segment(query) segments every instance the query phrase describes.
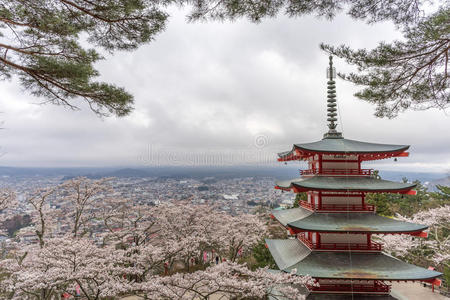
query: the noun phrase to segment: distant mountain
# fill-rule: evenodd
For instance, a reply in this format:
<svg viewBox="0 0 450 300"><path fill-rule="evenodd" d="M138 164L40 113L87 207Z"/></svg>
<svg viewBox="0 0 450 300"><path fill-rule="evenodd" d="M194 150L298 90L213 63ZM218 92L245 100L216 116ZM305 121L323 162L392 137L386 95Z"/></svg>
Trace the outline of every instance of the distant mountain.
<svg viewBox="0 0 450 300"><path fill-rule="evenodd" d="M286 165L282 164L278 166L244 166L196 167L174 166L142 167L133 167L117 168L110 167L100 168L26 168L0 167L0 176L15 177L54 176L61 176L65 180L80 176L85 176L89 178L115 177L124 178L168 177L183 178L198 178L203 179L208 177L221 178L262 177L269 177L276 178L281 180L285 179L294 178L299 176L299 166ZM424 183L428 181L431 187L437 184L449 185L448 175L441 173L425 173L398 171L386 171L380 170L380 176L384 179L397 181L401 181L405 176L409 181L418 180Z"/></svg>
<svg viewBox="0 0 450 300"><path fill-rule="evenodd" d="M434 173L416 172L394 171L386 171L380 170L380 175L383 179L396 181L400 181L404 178L406 178L410 181L418 180L422 182L423 183L432 181L437 180L442 178L447 175L444 173Z"/></svg>
<svg viewBox="0 0 450 300"><path fill-rule="evenodd" d="M147 170L128 168L123 168L125 169L121 169L108 173L111 177L147 177L151 176L151 172L145 171Z"/></svg>
<svg viewBox="0 0 450 300"><path fill-rule="evenodd" d="M126 168L105 172L100 172L92 174L84 174L83 176L90 178L113 177L121 177L119 178L132 177L142 178L149 177L163 177L186 178L204 178L208 177L223 178L255 177L274 177L284 179L293 178L299 175L297 168L287 167L289 168L261 167L238 167L170 167L138 168Z"/></svg>
<svg viewBox="0 0 450 300"><path fill-rule="evenodd" d="M52 168L37 168L15 167L10 167L0 166L0 177L19 177L42 176L78 176L89 173L104 172L115 168Z"/></svg>
<svg viewBox="0 0 450 300"><path fill-rule="evenodd" d="M430 191L437 191L437 190L436 186L439 185L446 186L450 186L450 176L448 176L446 177L434 180L431 181L426 183L426 185Z"/></svg>

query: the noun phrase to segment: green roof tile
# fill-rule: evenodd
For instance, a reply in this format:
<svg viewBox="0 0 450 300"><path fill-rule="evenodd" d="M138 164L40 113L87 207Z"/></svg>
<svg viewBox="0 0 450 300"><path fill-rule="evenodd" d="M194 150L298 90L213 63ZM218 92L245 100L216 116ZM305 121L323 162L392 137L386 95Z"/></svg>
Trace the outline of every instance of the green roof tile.
<svg viewBox="0 0 450 300"><path fill-rule="evenodd" d="M314 277L323 278L359 279L406 280L429 279L442 275L441 273L415 266L404 262L391 256L381 253L368 254L366 253L346 253L324 252L313 252L306 258L291 267L284 269L287 272L292 272L292 269L297 269L296 275L304 275L308 274Z"/></svg>
<svg viewBox="0 0 450 300"><path fill-rule="evenodd" d="M314 212L298 207L300 208L296 208L281 210L276 210L276 209L272 211L272 214L277 220L279 222L284 226L285 226L289 223L306 217L312 214Z"/></svg>
<svg viewBox="0 0 450 300"><path fill-rule="evenodd" d="M417 184L409 183L402 183L379 179L368 176L364 177L358 176L344 176L340 177L322 176L314 176L312 177L305 177L282 181L277 181L276 185L281 188L286 188L297 187L305 189L316 190L352 191L406 191L414 188Z"/></svg>
<svg viewBox="0 0 450 300"><path fill-rule="evenodd" d="M311 250L305 246L296 239L283 239L278 240L266 239L265 241L276 263L280 270L287 268L295 264L303 259L311 253Z"/></svg>
<svg viewBox="0 0 450 300"><path fill-rule="evenodd" d="M419 267L409 264L383 253L370 254L362 253L311 252L303 257L298 256L299 260L295 263L287 267L293 260L288 258L294 253L306 253L304 244L297 240L271 240L267 239L266 242L272 255L274 256L276 263L281 262L283 263L277 266L282 270L289 273L295 272L298 275L309 275L315 278L346 279L363 279L396 280L421 280L434 278L442 275L441 273ZM299 250L294 250L296 246Z"/></svg>
<svg viewBox="0 0 450 300"><path fill-rule="evenodd" d="M362 153L360 154L369 153L375 153L398 152L407 150L410 147L407 145L402 145L384 144L364 142L342 138L325 138L319 141L310 143L306 143L294 144L293 149L290 151L283 152L278 154L281 157L283 157L290 154L296 149L312 152L333 153L356 153L354 154Z"/></svg>
<svg viewBox="0 0 450 300"><path fill-rule="evenodd" d="M303 208L296 208L272 213L282 225L306 231L331 232L360 232L383 233L415 232L422 231L428 228L427 226L397 220L386 217L379 216L373 213L314 213Z"/></svg>

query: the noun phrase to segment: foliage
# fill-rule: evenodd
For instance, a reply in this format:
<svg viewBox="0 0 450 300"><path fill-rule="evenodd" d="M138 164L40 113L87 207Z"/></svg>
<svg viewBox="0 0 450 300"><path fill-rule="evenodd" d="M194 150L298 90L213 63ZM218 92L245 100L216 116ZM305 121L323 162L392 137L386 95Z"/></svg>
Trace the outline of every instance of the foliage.
<svg viewBox="0 0 450 300"><path fill-rule="evenodd" d="M432 264L442 270L445 266L449 267L450 259L450 205L449 205L421 211L415 214L410 219L397 214L396 218L400 220L414 223L427 225L429 229L428 239L424 240L420 238L407 235L387 235L380 238L386 251L394 255L402 257L413 263L427 267Z"/></svg>
<svg viewBox="0 0 450 300"><path fill-rule="evenodd" d="M445 266L444 269L443 274L444 282L447 287L448 290L450 287L450 268L449 266Z"/></svg>
<svg viewBox="0 0 450 300"><path fill-rule="evenodd" d="M273 17L281 13L283 13L291 17L297 17L310 14L320 17L333 18L336 14L345 10L349 16L353 18L366 20L371 23L390 20L397 24L411 23L417 21L421 13L420 5L422 1L395 0L385 1L363 0L354 1L346 0L310 1L301 0L297 1L279 0L254 1L246 0L224 0L220 1L202 0L195 0L193 1L180 1L183 3L192 3L192 10L188 17L191 20L207 19L234 20L238 18L245 17L254 22L258 22L267 17Z"/></svg>
<svg viewBox="0 0 450 300"><path fill-rule="evenodd" d="M252 265L251 266L252 271L253 270L257 268L262 268L267 267L270 269L278 269L272 255L266 246L265 240L263 238L257 245L253 247L252 253L252 257L254 258L256 262Z"/></svg>
<svg viewBox="0 0 450 300"><path fill-rule="evenodd" d="M0 4L0 76L5 79L16 75L26 90L50 103L67 106L73 109L77 108L76 98L84 99L95 113L101 115L114 114L121 117L132 110L133 97L123 89L110 84L94 81L99 74L93 65L102 58L100 51L132 50L154 39L156 35L164 30L168 17L167 7L173 4L192 8L187 20L234 20L241 17L246 17L254 22L283 13L291 17L297 17L310 14L331 19L338 13L344 11L355 19L365 20L369 23L391 21L403 28L405 41L390 44L382 43L373 51L361 50L355 51L345 46L335 48L323 44L323 49L345 59L359 68L359 73L341 76L366 88L356 95L377 105L377 115L392 117L399 111L409 108L445 107L449 104L447 67L449 45L448 6L441 7L437 12L425 17L422 8L424 1L394 0L360 0L356 1L344 0L310 1L269 0L263 1L239 0L111 0L97 1L75 0L40 1L2 0ZM84 36L90 45L102 50L85 47Z"/></svg>
<svg viewBox="0 0 450 300"><path fill-rule="evenodd" d="M450 201L450 186L437 185L436 188L439 190L436 192L430 194L435 198L441 199L444 201Z"/></svg>
<svg viewBox="0 0 450 300"><path fill-rule="evenodd" d="M332 18L339 12L345 10L352 18L365 20L369 23L384 21L391 21L403 31L404 39L390 44L381 41L378 47L372 50L352 50L349 46L345 45L338 47L322 44L321 49L344 59L351 64L357 66L359 73L340 74L341 77L363 87L355 96L377 106L375 115L379 117L395 117L397 113L409 109L426 109L432 107L437 107L443 109L449 106L450 100L448 85L448 57L450 46L449 6L445 4L432 14L426 15L424 11L425 1L396 0L392 1L359 0L355 1L346 0L342 1L335 0L325 1L287 1L279 0L260 1L234 0L218 1L196 0L194 8L189 17L194 20L199 19L234 19L245 16L258 23L262 18L275 16L282 11L289 16L294 17L310 14Z"/></svg>
<svg viewBox="0 0 450 300"><path fill-rule="evenodd" d="M388 193L368 193L366 197L367 203L376 205L378 214L385 216L394 216L398 214L409 217L423 210L438 207L450 203L449 200L437 193L429 193L424 185L423 186L419 180L413 181L416 185L415 189L418 193L415 195L408 195ZM402 181L407 182L405 178Z"/></svg>
<svg viewBox="0 0 450 300"><path fill-rule="evenodd" d="M3 226L7 231L9 237L13 237L14 233L21 228L29 226L31 223L31 219L30 215L16 215L12 217L8 219L7 219L3 222Z"/></svg>
<svg viewBox="0 0 450 300"><path fill-rule="evenodd" d="M307 193L305 192L300 192L298 193L297 193L293 204L293 208L299 207L299 201L307 201Z"/></svg>
<svg viewBox="0 0 450 300"><path fill-rule="evenodd" d="M441 8L435 13L410 26L404 27L404 40L391 43L382 42L373 50L362 49L352 50L349 46L343 45L339 47L334 47L322 44L321 48L335 55L344 59L351 64L357 66L358 73L340 74L340 77L365 88L354 95L377 106L375 116L394 118L398 113L410 108L421 110L433 107L444 109L450 105L449 82L448 68L449 64L450 36L450 6Z"/></svg>
<svg viewBox="0 0 450 300"><path fill-rule="evenodd" d="M123 89L110 84L93 81L99 74L93 65L103 57L96 50L83 47L82 37L87 35L87 41L92 45L111 52L117 50L132 50L152 40L156 34L164 29L167 15L159 6L162 2L145 0L113 0L95 1L73 0L44 1L2 0L0 4L0 77L7 78L16 75L24 87L34 95L46 98L45 102L77 108L72 98L83 98L95 113L102 115L110 113L120 116L128 114L132 107L133 97Z"/></svg>

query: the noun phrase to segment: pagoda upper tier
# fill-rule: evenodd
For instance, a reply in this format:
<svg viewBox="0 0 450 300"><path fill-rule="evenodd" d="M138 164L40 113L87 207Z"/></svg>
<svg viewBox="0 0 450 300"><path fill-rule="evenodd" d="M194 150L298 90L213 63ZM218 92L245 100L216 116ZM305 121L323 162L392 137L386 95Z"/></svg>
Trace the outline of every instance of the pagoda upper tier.
<svg viewBox="0 0 450 300"><path fill-rule="evenodd" d="M333 299L331 295L344 294L346 299L353 298L354 294L369 295L388 295L390 291L389 281L423 281L435 284L440 284L436 277L443 275L433 270L422 268L406 263L383 252L383 245L375 235L396 234L406 234L418 237L427 237L426 225L416 224L377 215L375 206L366 201L366 193L394 193L415 195L414 183L389 181L381 179L377 171L361 168L362 162L387 158L408 156L409 145L379 144L346 139L337 130L337 110L335 82L335 71L330 55L330 65L327 71L328 80L327 121L328 130L320 141L310 143L294 144L290 151L279 153L279 161L302 160L307 162L308 168L300 171L300 178L276 182L275 188L296 193L305 193L298 201L298 207L284 210L275 209L271 214L287 231L291 238L284 240L266 239L266 245L273 257L280 271L303 276L310 275L318 285L307 286L308 290L315 295L324 294L326 300Z"/></svg>
<svg viewBox="0 0 450 300"><path fill-rule="evenodd" d="M409 155L409 153L405 152L409 147L409 145L401 145L385 144L362 142L343 138L341 134L337 136L327 136L319 141L310 143L294 144L292 150L284 152L278 154L278 161L307 160L313 157L317 154L335 154L355 155L357 160L363 161L383 159L393 157L404 157Z"/></svg>
<svg viewBox="0 0 450 300"><path fill-rule="evenodd" d="M359 213L346 214L338 213L316 213L303 208L299 207L285 210L276 210L272 211L272 216L284 226L291 229L293 233L306 232L323 232L346 233L365 233L382 234L405 233L419 233L428 228L428 226L401 221L386 217L383 217L375 214Z"/></svg>
<svg viewBox="0 0 450 300"><path fill-rule="evenodd" d="M303 177L295 179L276 182L276 189L291 190L295 192L316 191L326 191L349 192L355 191L364 192L390 192L408 194L417 185L413 183L402 183L379 179L372 176L347 176L339 177L315 175L311 177Z"/></svg>

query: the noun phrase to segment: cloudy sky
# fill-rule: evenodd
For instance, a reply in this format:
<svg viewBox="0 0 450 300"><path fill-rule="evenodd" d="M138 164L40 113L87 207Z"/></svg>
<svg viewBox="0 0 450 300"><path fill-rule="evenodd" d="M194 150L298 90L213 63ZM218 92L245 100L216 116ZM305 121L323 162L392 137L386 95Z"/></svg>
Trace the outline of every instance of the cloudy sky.
<svg viewBox="0 0 450 300"><path fill-rule="evenodd" d="M329 57L318 48L321 42L337 45L344 43L356 48L373 47L382 40L389 41L402 37L390 23L383 23L370 26L341 15L331 22L311 17L291 19L282 16L255 24L243 20L236 22L186 23L184 11L173 10L168 27L155 41L133 52L117 53L98 64L102 80L122 86L135 95L135 110L130 116L123 118L99 118L81 104L82 111L71 111L65 108L48 105L36 105L41 100L32 97L19 87L14 80L1 83L0 109L4 130L0 130L0 166L42 166L55 167L78 166L121 166L231 164L262 164L275 161L277 152L288 150L293 143L318 141L326 130L326 83L325 72ZM392 121L373 117L374 107L352 97L357 87L338 79L337 91L340 116L339 125L346 138L383 143L412 144L410 157L394 161L379 162L387 169L397 168L415 171L449 172L450 168L450 116L442 111L434 110L404 113ZM335 59L337 71L351 71L343 60Z"/></svg>

